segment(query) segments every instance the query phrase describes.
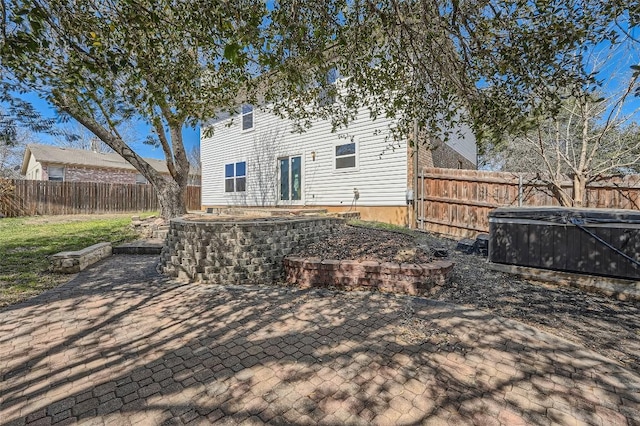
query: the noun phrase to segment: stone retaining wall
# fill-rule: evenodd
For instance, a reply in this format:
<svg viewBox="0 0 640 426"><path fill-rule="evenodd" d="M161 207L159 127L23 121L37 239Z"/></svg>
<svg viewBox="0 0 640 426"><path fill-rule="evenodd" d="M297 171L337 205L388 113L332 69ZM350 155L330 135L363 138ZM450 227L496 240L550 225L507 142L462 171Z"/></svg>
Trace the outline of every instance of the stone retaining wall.
<svg viewBox="0 0 640 426"><path fill-rule="evenodd" d="M330 235L337 226L344 223L343 219L331 217L311 217L299 219L281 218L241 219L233 221L194 220L174 219L170 221L169 232L161 256L161 268L167 275L191 281L204 281L219 284L262 284L275 282L284 278L283 258L293 250L297 245L315 242Z"/></svg>
<svg viewBox="0 0 640 426"><path fill-rule="evenodd" d="M60 273L77 273L83 270L87 267L107 257L111 256L112 252L112 248L111 243L105 242L98 243L77 251L72 251L62 252L55 254L50 257L50 271Z"/></svg>
<svg viewBox="0 0 640 426"><path fill-rule="evenodd" d="M284 264L287 283L305 287L321 287L332 286L350 289L375 289L388 292L408 294L413 295L428 294L446 282L454 264L450 261L440 260L425 264L414 264L367 261L343 260L324 260L317 258L305 258L289 256L284 259Z"/></svg>

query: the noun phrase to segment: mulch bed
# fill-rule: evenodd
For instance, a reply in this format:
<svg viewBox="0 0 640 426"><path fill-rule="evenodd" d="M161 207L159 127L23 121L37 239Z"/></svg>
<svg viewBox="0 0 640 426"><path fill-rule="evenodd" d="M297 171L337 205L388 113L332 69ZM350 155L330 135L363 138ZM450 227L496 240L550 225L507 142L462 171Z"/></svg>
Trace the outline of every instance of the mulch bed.
<svg viewBox="0 0 640 426"><path fill-rule="evenodd" d="M427 263L432 260L429 249L420 247L413 236L400 233L353 226L344 226L327 241L323 240L309 245L296 251L296 254L306 257L318 257L322 259L353 260L374 260L382 262Z"/></svg>
<svg viewBox="0 0 640 426"><path fill-rule="evenodd" d="M626 366L640 371L640 303L632 301L621 301L572 288L528 282L512 275L490 270L486 266L486 258L474 255L466 255L455 251L455 241L416 231L411 235L362 227L344 226L328 241L323 241L296 250L296 256L319 257L323 259L397 261L420 263L431 261L432 249L445 247L449 252L449 259L456 263L450 282L433 295L433 299L489 311L500 316L520 321L582 345Z"/></svg>

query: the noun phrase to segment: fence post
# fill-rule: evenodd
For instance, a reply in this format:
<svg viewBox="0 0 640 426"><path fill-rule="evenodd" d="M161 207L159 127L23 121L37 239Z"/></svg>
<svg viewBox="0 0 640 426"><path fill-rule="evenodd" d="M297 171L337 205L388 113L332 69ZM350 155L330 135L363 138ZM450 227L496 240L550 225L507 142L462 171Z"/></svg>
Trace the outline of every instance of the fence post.
<svg viewBox="0 0 640 426"><path fill-rule="evenodd" d="M523 178L521 174L519 175L518 194L518 206L521 207L522 207L523 203Z"/></svg>
<svg viewBox="0 0 640 426"><path fill-rule="evenodd" d="M421 191L419 201L420 202L421 212L419 220L420 220L420 229L423 230L425 229L425 221L424 223L425 213L424 187L425 181L424 172L421 172L420 176L421 184Z"/></svg>

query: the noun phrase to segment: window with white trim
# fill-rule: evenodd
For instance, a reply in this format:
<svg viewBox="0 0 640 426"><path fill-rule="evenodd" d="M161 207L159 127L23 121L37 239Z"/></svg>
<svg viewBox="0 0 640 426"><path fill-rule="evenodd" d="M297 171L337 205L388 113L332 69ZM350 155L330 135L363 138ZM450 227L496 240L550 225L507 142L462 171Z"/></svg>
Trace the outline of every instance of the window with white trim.
<svg viewBox="0 0 640 426"><path fill-rule="evenodd" d="M136 176L136 184L146 184L148 183L147 179L141 174L139 172Z"/></svg>
<svg viewBox="0 0 640 426"><path fill-rule="evenodd" d="M335 169L337 170L355 168L356 166L356 143L354 142L335 146Z"/></svg>
<svg viewBox="0 0 640 426"><path fill-rule="evenodd" d="M64 167L59 166L49 166L48 169L48 180L51 181L64 181Z"/></svg>
<svg viewBox="0 0 640 426"><path fill-rule="evenodd" d="M241 112L241 125L243 131L252 129L254 125L254 111L252 105L242 105Z"/></svg>
<svg viewBox="0 0 640 426"><path fill-rule="evenodd" d="M225 165L225 193L242 192L246 192L246 162L242 162L231 163Z"/></svg>

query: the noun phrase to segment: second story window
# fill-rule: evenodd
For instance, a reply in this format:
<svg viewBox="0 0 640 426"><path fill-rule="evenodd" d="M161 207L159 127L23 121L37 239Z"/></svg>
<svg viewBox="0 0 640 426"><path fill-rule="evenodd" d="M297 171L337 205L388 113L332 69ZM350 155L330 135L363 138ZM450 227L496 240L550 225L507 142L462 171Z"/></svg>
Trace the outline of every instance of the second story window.
<svg viewBox="0 0 640 426"><path fill-rule="evenodd" d="M249 105L242 105L241 115L242 129L243 131L247 130L252 129L254 125L254 121L253 106Z"/></svg>

